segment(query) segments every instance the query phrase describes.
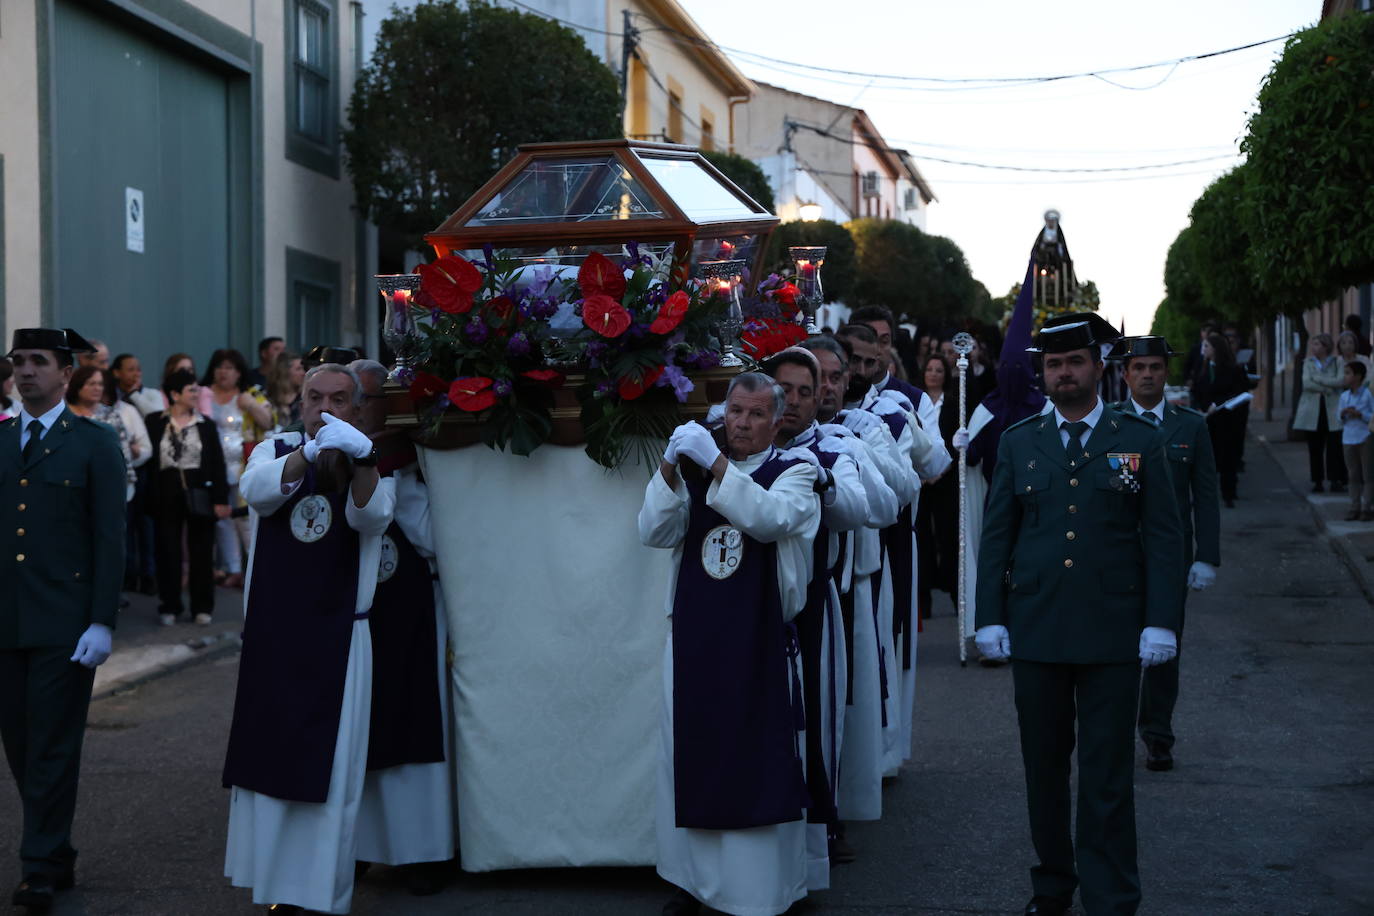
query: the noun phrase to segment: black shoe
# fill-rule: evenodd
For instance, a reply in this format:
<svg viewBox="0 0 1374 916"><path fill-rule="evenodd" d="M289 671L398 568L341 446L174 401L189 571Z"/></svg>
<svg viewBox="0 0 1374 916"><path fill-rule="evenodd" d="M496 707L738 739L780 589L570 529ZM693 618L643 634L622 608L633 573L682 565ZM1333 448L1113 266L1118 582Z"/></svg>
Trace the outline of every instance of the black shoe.
<svg viewBox="0 0 1374 916"><path fill-rule="evenodd" d="M69 870L56 875L39 873L32 873L25 876L12 895L12 905L26 907L30 912L43 913L51 909L57 891L70 889L74 883L73 871Z"/></svg>
<svg viewBox="0 0 1374 916"><path fill-rule="evenodd" d="M440 893L447 884L445 862L424 862L405 865L401 867L404 874L406 885L410 893L415 896L428 896Z"/></svg>
<svg viewBox="0 0 1374 916"><path fill-rule="evenodd" d="M1062 916L1070 911L1071 902L1066 902L1061 898L1039 895L1035 895L1026 906L1024 913L1028 916Z"/></svg>
<svg viewBox="0 0 1374 916"><path fill-rule="evenodd" d="M355 882L359 881L367 874L371 867L372 863L359 860L355 862L355 874L354 876Z"/></svg>
<svg viewBox="0 0 1374 916"><path fill-rule="evenodd" d="M1330 491L1334 493L1341 493L1347 491L1347 483L1340 481L1333 481L1330 486Z"/></svg>
<svg viewBox="0 0 1374 916"><path fill-rule="evenodd" d="M981 657L978 661L979 665L986 668L998 668L1007 664L1007 659L994 659L986 657Z"/></svg>
<svg viewBox="0 0 1374 916"><path fill-rule="evenodd" d="M1161 743L1146 740L1145 744L1147 753L1145 765L1148 770L1159 772L1168 771L1172 769L1174 765L1171 749Z"/></svg>
<svg viewBox="0 0 1374 916"><path fill-rule="evenodd" d="M674 895L664 906L662 910L662 916L695 916L702 912L702 905L697 899L681 888L675 888Z"/></svg>
<svg viewBox="0 0 1374 916"><path fill-rule="evenodd" d="M156 596L158 593L155 579L151 576L141 576L136 591L141 594L147 596Z"/></svg>
<svg viewBox="0 0 1374 916"><path fill-rule="evenodd" d="M1235 508L1235 499L1232 497L1228 497L1224 499L1224 504L1226 508Z"/></svg>
<svg viewBox="0 0 1374 916"><path fill-rule="evenodd" d="M1320 493L1324 492L1324 488L1322 482L1317 482L1312 485L1311 493Z"/></svg>
<svg viewBox="0 0 1374 916"><path fill-rule="evenodd" d="M841 832L828 837L828 855L831 866L854 863L857 857L855 851Z"/></svg>

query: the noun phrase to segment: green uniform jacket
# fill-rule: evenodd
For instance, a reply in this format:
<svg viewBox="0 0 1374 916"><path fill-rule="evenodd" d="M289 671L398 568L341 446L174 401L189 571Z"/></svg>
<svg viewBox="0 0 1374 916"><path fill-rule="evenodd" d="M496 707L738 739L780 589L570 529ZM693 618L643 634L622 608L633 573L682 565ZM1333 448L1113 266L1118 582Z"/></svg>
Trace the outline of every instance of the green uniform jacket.
<svg viewBox="0 0 1374 916"><path fill-rule="evenodd" d="M126 516L126 466L114 429L64 409L26 465L21 457L19 416L0 423L0 590L0 649L74 646L91 622L115 627L124 568Z"/></svg>
<svg viewBox="0 0 1374 916"><path fill-rule="evenodd" d="M1029 418L1007 429L1001 440L985 513L979 557L976 626L1000 624L1008 627L1013 658L1046 663L1087 664L1128 663L1138 659L1140 630L1149 625L1177 631L1181 623L1184 577L1182 532L1162 436L1148 420L1104 407L1102 416L1071 467L1052 413Z"/></svg>
<svg viewBox="0 0 1374 916"><path fill-rule="evenodd" d="M1203 414L1190 408L1181 408L1165 402L1162 429L1172 479L1184 535L1185 570L1195 559L1216 566L1220 566L1220 501L1218 480L1208 426ZM1127 413L1136 413L1130 400L1112 407Z"/></svg>

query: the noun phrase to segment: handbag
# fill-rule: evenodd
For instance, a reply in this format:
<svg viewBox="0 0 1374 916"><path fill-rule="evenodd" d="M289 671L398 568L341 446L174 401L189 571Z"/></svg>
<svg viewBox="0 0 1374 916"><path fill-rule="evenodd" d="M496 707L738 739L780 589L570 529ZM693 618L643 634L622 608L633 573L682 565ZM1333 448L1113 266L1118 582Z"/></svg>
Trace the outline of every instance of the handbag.
<svg viewBox="0 0 1374 916"><path fill-rule="evenodd" d="M214 518L214 509L211 494L208 488L202 487L191 488L187 486L184 470L179 470L181 478L188 517L196 518Z"/></svg>

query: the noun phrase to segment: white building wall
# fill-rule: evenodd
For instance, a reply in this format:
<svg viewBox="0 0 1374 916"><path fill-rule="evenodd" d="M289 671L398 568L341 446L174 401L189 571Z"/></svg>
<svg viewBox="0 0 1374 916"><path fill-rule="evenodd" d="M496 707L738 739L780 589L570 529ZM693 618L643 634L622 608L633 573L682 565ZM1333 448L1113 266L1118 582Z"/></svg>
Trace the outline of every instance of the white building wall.
<svg viewBox="0 0 1374 916"><path fill-rule="evenodd" d="M41 313L41 256L38 108L36 4L5 2L0 10L0 98L0 165L3 169L3 186L0 190L3 208L0 212L0 230L3 234L3 287L5 350L11 329L38 325Z"/></svg>

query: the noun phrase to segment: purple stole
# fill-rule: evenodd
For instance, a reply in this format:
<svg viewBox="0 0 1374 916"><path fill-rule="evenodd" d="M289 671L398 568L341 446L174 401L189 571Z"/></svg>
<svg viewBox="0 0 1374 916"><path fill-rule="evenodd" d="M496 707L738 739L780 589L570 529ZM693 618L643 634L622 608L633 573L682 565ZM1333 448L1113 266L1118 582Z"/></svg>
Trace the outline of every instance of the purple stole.
<svg viewBox="0 0 1374 916"><path fill-rule="evenodd" d="M822 710L829 709L831 723L837 720L839 699L834 677L822 680L822 661L828 661L828 671L835 671L836 648L832 639L828 649L828 659L822 659L825 628L836 629L838 609L831 605L829 585L833 578L837 584L844 557L842 553L835 568L829 567L829 531L822 518L813 545L813 574L807 589L805 606L795 619L801 658L806 732L806 781L810 803L807 813L808 822L833 824L839 821L834 799L836 788L827 769L824 742L828 739L822 733ZM813 436L811 442L799 447L811 450L825 470L832 470L839 455L817 449L819 437ZM833 734L827 737L831 744L829 760L839 761Z"/></svg>
<svg viewBox="0 0 1374 916"><path fill-rule="evenodd" d="M345 519L347 492L314 494L314 467L308 467L302 484L274 514L259 517L233 715L223 776L224 787L235 786L288 801L322 803L327 800L355 617L360 537ZM293 532L293 513L302 502L316 494L326 500L331 514L327 531L316 521L313 541L300 540ZM274 441L277 459L296 448Z"/></svg>
<svg viewBox="0 0 1374 916"><path fill-rule="evenodd" d="M373 651L372 703L367 769L376 770L403 764L443 762L445 757L440 689L436 660L438 652L433 578L428 561L418 553L395 522L391 523L383 542L382 564L369 620Z"/></svg>
<svg viewBox="0 0 1374 916"><path fill-rule="evenodd" d="M801 727L799 701L789 690L790 657L796 652L794 629L783 620L776 570L776 545L758 542L705 504L710 476L683 479L690 495L690 514L675 591L672 620L675 823L677 827L720 830L741 829L801 820L806 795L796 733ZM750 475L756 483L769 488L782 472L798 462L775 453Z"/></svg>

